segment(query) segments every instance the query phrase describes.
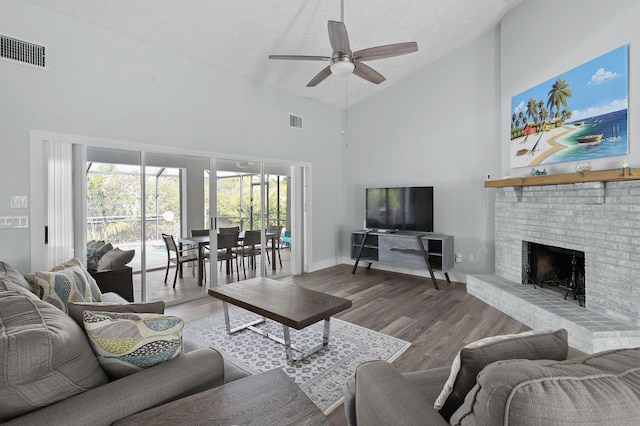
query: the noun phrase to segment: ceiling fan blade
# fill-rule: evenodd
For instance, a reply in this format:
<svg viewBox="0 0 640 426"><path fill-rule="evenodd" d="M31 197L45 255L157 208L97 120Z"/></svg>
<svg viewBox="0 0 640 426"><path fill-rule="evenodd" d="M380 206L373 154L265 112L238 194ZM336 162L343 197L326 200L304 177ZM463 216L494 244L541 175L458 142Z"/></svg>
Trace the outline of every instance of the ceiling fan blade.
<svg viewBox="0 0 640 426"><path fill-rule="evenodd" d="M341 52L346 55L351 55L352 53L350 48L348 36L347 32L346 27L343 22L335 21L328 21L328 27L329 37L332 48L334 52Z"/></svg>
<svg viewBox="0 0 640 426"><path fill-rule="evenodd" d="M363 61L367 61L392 57L412 53L417 51L418 47L416 42L405 42L403 43L399 43L369 48L357 51L353 55L354 60Z"/></svg>
<svg viewBox="0 0 640 426"><path fill-rule="evenodd" d="M354 74L366 80L376 84L379 84L386 80L384 76L383 76L372 68L363 63L359 62L355 62L355 67L353 73Z"/></svg>
<svg viewBox="0 0 640 426"><path fill-rule="evenodd" d="M299 60L322 61L330 61L331 57L321 56L317 56L295 55L269 55L269 59L293 60Z"/></svg>
<svg viewBox="0 0 640 426"><path fill-rule="evenodd" d="M329 65L322 70L308 83L306 87L313 87L315 86L324 80L332 74Z"/></svg>

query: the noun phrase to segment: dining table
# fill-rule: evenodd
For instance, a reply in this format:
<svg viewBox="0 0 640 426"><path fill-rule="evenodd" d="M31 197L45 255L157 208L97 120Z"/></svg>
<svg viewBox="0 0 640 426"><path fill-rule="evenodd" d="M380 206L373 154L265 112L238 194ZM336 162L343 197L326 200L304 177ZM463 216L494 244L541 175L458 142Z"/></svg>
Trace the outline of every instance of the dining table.
<svg viewBox="0 0 640 426"><path fill-rule="evenodd" d="M204 236L182 237L178 239L181 249L186 245L197 247L198 266L197 277L198 285L202 286L204 273L205 251L205 247L210 244L210 235L202 235ZM275 261L271 261L272 271L276 271L276 264L275 260L276 252L276 240L275 242L276 233L267 232L265 235L267 241L271 241L271 258ZM244 231L239 232L238 241L240 245L244 241ZM226 262L226 271L227 275L230 273L229 262Z"/></svg>

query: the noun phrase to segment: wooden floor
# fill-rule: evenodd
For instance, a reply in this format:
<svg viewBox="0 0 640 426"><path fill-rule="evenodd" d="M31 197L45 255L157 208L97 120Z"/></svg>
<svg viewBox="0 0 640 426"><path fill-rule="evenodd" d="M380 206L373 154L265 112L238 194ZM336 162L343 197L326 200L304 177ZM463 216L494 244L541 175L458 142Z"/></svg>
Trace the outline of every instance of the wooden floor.
<svg viewBox="0 0 640 426"><path fill-rule="evenodd" d="M427 278L372 269L359 268L356 274L351 274L351 265L341 265L294 277L286 277L281 280L298 283L307 288L351 299L353 303L352 308L338 314L336 318L390 335L411 342L411 347L392 363L401 371L406 372L450 365L459 348L481 338L501 334L516 333L530 329L524 325L467 293L465 284L438 280L440 290L434 290L431 280ZM188 321L221 312L222 302L209 298L167 308L167 313L179 316ZM341 406L328 416L334 425L346 425L343 407Z"/></svg>

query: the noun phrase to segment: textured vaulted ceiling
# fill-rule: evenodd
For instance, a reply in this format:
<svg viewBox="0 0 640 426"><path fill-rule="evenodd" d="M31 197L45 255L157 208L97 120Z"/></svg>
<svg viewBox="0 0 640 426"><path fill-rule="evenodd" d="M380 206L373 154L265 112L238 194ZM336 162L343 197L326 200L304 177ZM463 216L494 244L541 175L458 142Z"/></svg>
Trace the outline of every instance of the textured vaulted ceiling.
<svg viewBox="0 0 640 426"><path fill-rule="evenodd" d="M524 0L344 0L344 19L353 51L386 44L410 41L418 42L418 52L398 57L366 62L388 79L378 86L353 75L346 77L332 76L314 88L305 87L308 81L328 64L324 62L268 60L268 54L294 54L332 56L327 31L327 20L341 20L341 0L27 0L33 3L186 56L286 92L337 107L358 103L476 38L497 25L505 13Z"/></svg>

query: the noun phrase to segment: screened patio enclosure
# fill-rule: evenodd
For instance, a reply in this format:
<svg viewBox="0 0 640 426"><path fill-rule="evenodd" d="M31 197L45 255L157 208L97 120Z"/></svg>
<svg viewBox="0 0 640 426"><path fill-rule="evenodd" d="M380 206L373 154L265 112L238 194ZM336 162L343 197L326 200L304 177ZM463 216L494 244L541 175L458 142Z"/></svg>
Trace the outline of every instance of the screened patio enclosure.
<svg viewBox="0 0 640 426"><path fill-rule="evenodd" d="M178 246L181 238L190 237L193 230L212 230L214 236L220 227L237 226L243 231L266 229L272 226L288 227L291 208L289 200L290 167L188 156L168 155L102 148L87 147L86 178L86 241L105 241L122 250L135 250L134 259L127 265L133 268L135 297L136 301L171 300L185 300L205 294L210 284L237 281L237 276L226 274L224 268L216 268L215 247L206 247L205 271L204 276L206 285L199 285L200 281L196 280L198 268L197 261L185 264L175 289L171 286L176 265L171 264L167 273L167 248L161 234L171 235ZM276 242L279 256L276 260L266 255L257 260L263 265L248 272L247 278L265 274L273 277L291 274L291 253ZM211 170L215 170L216 186L211 188ZM271 248L272 240L265 240L262 247ZM217 209L216 215L209 214L212 207ZM169 278L165 284L165 271Z"/></svg>

